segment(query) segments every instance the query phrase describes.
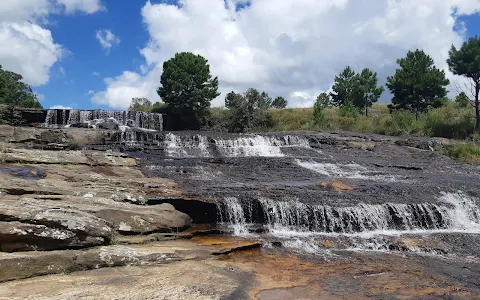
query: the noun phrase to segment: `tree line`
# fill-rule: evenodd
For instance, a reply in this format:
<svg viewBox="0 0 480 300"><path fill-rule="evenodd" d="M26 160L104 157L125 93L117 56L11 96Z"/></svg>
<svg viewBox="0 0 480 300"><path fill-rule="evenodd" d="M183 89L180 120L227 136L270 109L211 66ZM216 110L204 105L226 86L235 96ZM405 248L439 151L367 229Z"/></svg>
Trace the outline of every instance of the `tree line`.
<svg viewBox="0 0 480 300"><path fill-rule="evenodd" d="M173 114L182 125L183 129L212 128L212 120L209 109L211 101L218 96L218 77L212 77L207 60L201 56L183 51L164 63L158 94L166 105L157 110ZM401 110L411 110L417 119L422 114L432 108L440 107L446 104L447 87L450 83L444 71L437 68L432 58L422 50L408 51L406 56L397 60L398 67L393 75L387 77L386 86L393 97L389 107L390 111ZM360 113L368 117L369 108L376 103L385 91L384 86L379 86L376 72L366 68L357 73L349 65L334 78L334 84L330 93L323 93L318 96L314 105L314 120L321 124L323 117L323 109L329 106L338 106L340 115L357 117ZM229 92L224 99L227 110L224 115L225 120L216 120L225 123L221 126L232 132L243 132L266 125L271 121L264 112L270 108L286 108L287 100L283 97L278 97L273 100L267 93L251 88L243 93ZM476 117L476 129L480 131L480 111L479 102L480 78L480 37L472 37L458 49L452 45L447 63L452 74L464 76L470 83L470 97L465 90L459 93L456 100L464 106L471 104L475 107Z"/></svg>
<svg viewBox="0 0 480 300"><path fill-rule="evenodd" d="M157 93L163 102L152 103L147 98L135 98L130 109L147 110L166 113L175 125L175 129L188 129L215 128L219 122L230 132L245 132L261 126L268 126L272 121L265 112L271 108L286 108L288 101L283 97L271 98L267 93L251 88L242 93L231 92L226 95L225 102L226 111L220 116L213 116L210 108L212 100L221 95L218 91L219 79L211 75L209 63L204 57L188 52L181 52L164 62L160 83ZM386 86L392 95L392 102L389 106L390 111L401 110L408 110L413 112L417 118L429 109L445 105L447 92L446 88L450 83L444 72L436 67L432 58L423 51L418 49L408 52L406 56L397 60L398 67L393 75L387 77ZM337 106L340 115L357 117L359 113L369 116L369 108L376 103L385 91L384 86L379 86L376 72L366 68L357 73L348 66L335 77L331 93L321 93L315 101L313 115L316 122L322 123L324 107ZM475 108L476 130L480 132L480 38L476 36L468 39L458 49L452 44L447 62L450 71L467 79L464 90L458 94L456 101L465 106L471 105ZM5 70L0 65L0 103L10 106L42 108L29 85L23 83L21 74Z"/></svg>

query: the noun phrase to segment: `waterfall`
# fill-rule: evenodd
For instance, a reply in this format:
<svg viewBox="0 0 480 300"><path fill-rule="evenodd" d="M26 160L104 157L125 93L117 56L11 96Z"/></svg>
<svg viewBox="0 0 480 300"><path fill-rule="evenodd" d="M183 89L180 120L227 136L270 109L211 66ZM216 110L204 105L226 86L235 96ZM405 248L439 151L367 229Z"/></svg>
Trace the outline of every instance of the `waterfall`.
<svg viewBox="0 0 480 300"><path fill-rule="evenodd" d="M262 198L257 201L264 215L260 218L252 213L254 204L246 205L237 199L227 199L218 205L219 219L222 223L229 223L241 228L236 230L243 232L247 230L247 225L256 221L263 222L270 233L283 235L287 234L310 233L339 233L348 234L364 232L404 231L427 230L467 230L471 229L480 230L480 213L475 200L461 193L445 193L439 198L440 204L428 203L405 204L389 203L373 205L367 204L361 204L349 207L335 207L327 205L308 205L297 200L287 201L281 201Z"/></svg>
<svg viewBox="0 0 480 300"><path fill-rule="evenodd" d="M223 201L218 203L217 206L218 217L221 223L229 223L235 235L243 236L249 234L247 219L251 221L252 219L253 210L252 206L247 206L243 205L237 198L233 197L226 197Z"/></svg>
<svg viewBox="0 0 480 300"><path fill-rule="evenodd" d="M173 157L210 157L210 154L208 150L208 141L207 137L199 135L189 136L180 136L169 133L165 135L164 145L165 143L165 151L168 156Z"/></svg>
<svg viewBox="0 0 480 300"><path fill-rule="evenodd" d="M94 127L101 123L108 122L112 122L122 126L126 126L150 130L163 130L163 119L162 114L156 113L133 111L94 110L80 110L70 109L68 110L52 109L47 111L47 114L45 122L45 127L53 128L69 126L79 124L85 124Z"/></svg>
<svg viewBox="0 0 480 300"><path fill-rule="evenodd" d="M286 155L282 152L282 148L295 147L306 148L311 149L307 139L301 136L286 135L278 137L274 136L265 136L252 134L234 138L212 138L210 143L208 137L200 135L183 136L167 133L164 141L166 156L177 157L212 157L212 152L224 157L282 157Z"/></svg>

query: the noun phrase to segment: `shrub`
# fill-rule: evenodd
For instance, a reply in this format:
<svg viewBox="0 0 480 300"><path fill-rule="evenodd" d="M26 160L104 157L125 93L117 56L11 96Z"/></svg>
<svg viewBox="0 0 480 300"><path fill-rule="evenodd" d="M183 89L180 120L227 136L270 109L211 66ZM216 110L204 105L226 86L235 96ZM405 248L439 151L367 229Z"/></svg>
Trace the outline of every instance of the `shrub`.
<svg viewBox="0 0 480 300"><path fill-rule="evenodd" d="M349 103L346 104L341 106L338 111L339 116L344 117L348 117L352 118L357 119L359 115L359 111L358 110L353 104Z"/></svg>
<svg viewBox="0 0 480 300"><path fill-rule="evenodd" d="M450 145L446 146L446 151L449 156L456 159L467 162L480 163L480 148L477 144L473 143L468 143L464 144Z"/></svg>

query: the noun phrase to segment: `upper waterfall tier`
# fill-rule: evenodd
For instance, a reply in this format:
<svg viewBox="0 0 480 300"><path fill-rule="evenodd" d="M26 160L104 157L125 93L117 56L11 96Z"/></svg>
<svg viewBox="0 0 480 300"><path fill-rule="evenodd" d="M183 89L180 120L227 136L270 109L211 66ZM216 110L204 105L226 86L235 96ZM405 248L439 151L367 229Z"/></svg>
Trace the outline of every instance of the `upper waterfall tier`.
<svg viewBox="0 0 480 300"><path fill-rule="evenodd" d="M93 110L57 109L52 109L47 111L44 127L66 127L73 126L80 127L85 126L94 127L99 126L105 129L118 129L118 126L125 126L151 130L155 130L159 131L163 130L163 118L162 114L156 113L133 111Z"/></svg>

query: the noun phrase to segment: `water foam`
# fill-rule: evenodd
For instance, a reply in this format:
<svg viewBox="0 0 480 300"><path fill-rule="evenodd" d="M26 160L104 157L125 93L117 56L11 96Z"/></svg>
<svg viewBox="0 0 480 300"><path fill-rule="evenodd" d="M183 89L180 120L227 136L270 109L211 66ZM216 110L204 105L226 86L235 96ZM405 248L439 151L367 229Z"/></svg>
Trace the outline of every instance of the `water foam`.
<svg viewBox="0 0 480 300"><path fill-rule="evenodd" d="M345 178L358 179L378 181L389 182L397 182L402 181L406 182L406 180L401 180L396 176L388 174L372 174L373 172L369 170L365 167L354 163L350 164L343 164L323 163L312 161L303 161L296 158L295 163L304 168L329 177L336 178Z"/></svg>

